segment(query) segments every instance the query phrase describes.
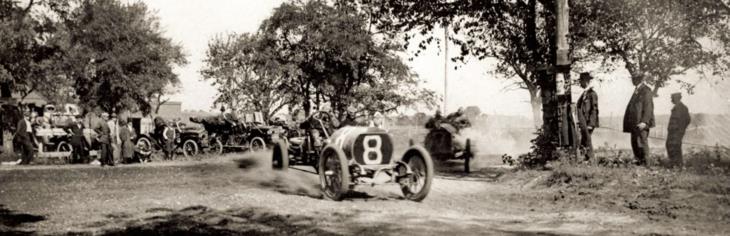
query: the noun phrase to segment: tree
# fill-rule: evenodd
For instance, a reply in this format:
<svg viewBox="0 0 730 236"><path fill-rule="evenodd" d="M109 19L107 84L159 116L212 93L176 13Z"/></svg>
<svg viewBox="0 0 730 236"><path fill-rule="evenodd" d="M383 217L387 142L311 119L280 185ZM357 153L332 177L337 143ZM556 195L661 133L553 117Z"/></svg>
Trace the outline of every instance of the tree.
<svg viewBox="0 0 730 236"><path fill-rule="evenodd" d="M588 32L593 32L589 35L593 42L586 50L601 53L604 57L604 65L613 66L622 64L631 76L644 76L648 83L655 85L655 94L659 88L666 86L673 76L682 75L691 70L714 75L720 75L727 72L730 67L728 56L730 52L730 8L727 1L717 0L684 1L680 0L620 0L612 1L585 0L576 2L576 6L584 10L589 16L580 22ZM675 77L677 82L687 89L691 91L692 85L681 79Z"/></svg>
<svg viewBox="0 0 730 236"><path fill-rule="evenodd" d="M151 15L145 4L140 2L125 5L116 0L83 0L79 7L71 9L65 16L64 21L68 34L70 46L65 60L68 76L74 80L74 87L82 107L87 108L99 107L108 112L117 111L124 109L151 111L150 97L165 91L166 86L179 84L178 76L173 71L173 67L187 63L180 47L162 35L157 18Z"/></svg>
<svg viewBox="0 0 730 236"><path fill-rule="evenodd" d="M201 72L205 80L211 80L218 90L218 96L215 103L227 104L229 108L235 111L240 109L245 110L252 109L263 112L265 120L270 118L286 105L292 103L293 99L285 93L279 93L285 78L281 67L274 61L270 60L269 52L261 43L261 36L254 34L228 34L230 35L214 37L209 43L205 61L206 65Z"/></svg>
<svg viewBox="0 0 730 236"><path fill-rule="evenodd" d="M28 1L27 5L20 6L18 1L1 0L0 5L0 53L0 82L15 92L19 93L21 102L31 93L36 92L43 95L51 101L63 102L67 97L69 90L70 80L62 74L62 68L59 63L63 57L63 46L65 42L64 35L57 22L53 20L50 13L32 13L31 9L49 6L47 2Z"/></svg>
<svg viewBox="0 0 730 236"><path fill-rule="evenodd" d="M403 40L408 41L420 34L428 36L418 44L419 51L425 49L430 42L439 41L432 34L434 29L440 26L447 27L451 32L448 40L457 44L462 52L452 61L463 62L471 57L481 60L488 58L497 59L497 64L494 71L503 78L513 80L515 87L529 91L533 117L537 127L541 122L540 82L545 80L546 73L539 72L551 66L555 56L554 42L554 18L555 2L548 0L486 1L454 0L420 1L410 0L384 1L360 0L361 6L371 12L377 21L378 28L384 31L402 31L409 32ZM594 58L590 53L572 57L574 61L590 60ZM574 45L582 45L583 38L577 37L583 34L572 34L571 39ZM571 30L580 30L579 26L573 24ZM571 18L584 17L579 14L572 14Z"/></svg>
<svg viewBox="0 0 730 236"><path fill-rule="evenodd" d="M326 1L313 0L305 2L283 3L260 27L262 44L271 52L272 60L280 64L288 81L282 85L284 91L298 98L307 115L314 104L318 109L328 104L340 120L353 119L359 116L371 115L377 112L385 113L394 111L398 108L420 102L430 105L434 105L435 95L432 91L417 88L419 80L401 60L397 53L402 52L402 45L372 31L368 24L368 16L344 1L330 6Z"/></svg>

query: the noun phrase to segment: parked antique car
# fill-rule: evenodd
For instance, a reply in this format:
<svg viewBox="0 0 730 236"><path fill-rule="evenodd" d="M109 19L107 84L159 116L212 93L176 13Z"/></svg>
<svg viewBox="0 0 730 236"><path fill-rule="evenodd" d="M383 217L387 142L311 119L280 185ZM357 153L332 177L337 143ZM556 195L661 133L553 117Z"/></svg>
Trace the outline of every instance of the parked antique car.
<svg viewBox="0 0 730 236"><path fill-rule="evenodd" d="M424 140L424 145L434 159L440 161L445 161L459 159L464 160L464 171L470 174L470 161L474 156L470 139L466 138L463 142L456 137L461 130L470 126L469 120L465 118L461 111L457 111L444 118L438 114L427 123L426 127L429 131Z"/></svg>
<svg viewBox="0 0 730 236"><path fill-rule="evenodd" d="M48 157L52 156L65 158L68 162L73 148L70 141L70 134L64 129L73 122L73 117L79 114L80 110L75 104L66 104L63 106L59 106L61 110L57 110L57 106L52 104L48 104L36 111L39 114L34 125L36 140L38 148L38 155ZM87 142L91 145L90 156L96 155L99 146L94 138L96 134L93 129L86 127L83 132Z"/></svg>
<svg viewBox="0 0 730 236"><path fill-rule="evenodd" d="M203 130L192 127L188 127L179 121L175 121L170 124L161 117L156 117L153 121L149 118L138 118L131 118L133 128L136 132L135 151L140 161L149 161L152 153L163 150L164 145L164 141L160 132L154 132L158 129L162 129L166 125L170 125L173 131L175 148L173 152L176 153L180 151L187 157L196 155L200 153L203 147L207 147L207 135Z"/></svg>
<svg viewBox="0 0 730 236"><path fill-rule="evenodd" d="M433 165L430 155L425 149L417 145L411 146L400 159L395 160L393 142L390 134L383 129L377 127L347 126L330 133L336 126L332 120L332 115L322 112L316 112L305 120L300 126L307 131L305 136L298 139L290 139L288 143L282 140L274 145L272 156L272 167L276 170L286 170L291 165L309 165L314 166L319 176L321 189L325 197L337 201L343 199L356 185L367 184L371 185L392 183L399 184L406 200L422 201L428 194L434 174Z"/></svg>
<svg viewBox="0 0 730 236"><path fill-rule="evenodd" d="M246 113L243 120L233 117L229 119L225 119L221 116L195 117L190 118L190 122L201 124L208 135L209 148L207 150L211 153L221 154L226 150L237 149L241 150L258 151L266 149L275 141L280 138L278 127L266 125L261 117L257 118L260 113Z"/></svg>

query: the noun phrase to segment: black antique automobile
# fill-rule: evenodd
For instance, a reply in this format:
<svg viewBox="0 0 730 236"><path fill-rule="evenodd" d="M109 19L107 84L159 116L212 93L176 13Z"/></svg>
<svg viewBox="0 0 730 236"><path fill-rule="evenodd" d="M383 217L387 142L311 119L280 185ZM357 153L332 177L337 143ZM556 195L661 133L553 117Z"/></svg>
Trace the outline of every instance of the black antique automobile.
<svg viewBox="0 0 730 236"><path fill-rule="evenodd" d="M196 155L200 153L202 148L206 146L207 135L202 129L194 127L189 127L183 123L178 121L168 122L160 117L156 117L153 122L148 118L131 118L133 128L136 131L135 150L137 157L141 162L149 161L152 153L163 149L165 140L161 132L165 126L169 127L172 131L174 139L173 141L175 146L173 153L182 151L183 155L187 157Z"/></svg>
<svg viewBox="0 0 730 236"><path fill-rule="evenodd" d="M422 147L415 145L409 148L400 159L395 159L392 137L387 131L377 127L353 126L342 127L332 132L337 125L333 122L331 114L324 112L316 112L301 123L300 127L306 131L304 136L278 142L274 146L272 154L272 168L276 170L286 170L291 165L306 165L313 166L319 175L321 189L325 197L337 201L341 200L358 185L399 184L405 198L414 201L421 201L428 195L434 173L432 160L428 152Z"/></svg>
<svg viewBox="0 0 730 236"><path fill-rule="evenodd" d="M258 151L266 149L275 141L280 137L277 127L267 125L262 121L246 114L245 118L242 120L232 117L227 119L222 116L194 117L189 118L191 122L201 124L208 135L208 146L205 150L211 153L221 154L226 150L236 149L241 150Z"/></svg>
<svg viewBox="0 0 730 236"><path fill-rule="evenodd" d="M461 130L471 126L469 120L459 110L444 118L438 114L427 122L426 127L429 131L424 140L424 145L434 159L440 161L445 161L459 159L464 160L464 172L470 173L470 161L474 156L471 145L471 141L468 137L463 141L457 138Z"/></svg>

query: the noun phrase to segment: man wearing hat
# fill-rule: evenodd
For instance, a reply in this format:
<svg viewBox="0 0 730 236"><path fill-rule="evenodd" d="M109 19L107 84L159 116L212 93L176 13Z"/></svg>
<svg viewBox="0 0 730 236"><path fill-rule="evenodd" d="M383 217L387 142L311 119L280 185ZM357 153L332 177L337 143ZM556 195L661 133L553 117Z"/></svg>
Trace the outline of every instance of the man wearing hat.
<svg viewBox="0 0 730 236"><path fill-rule="evenodd" d="M586 160L593 158L593 153L591 137L594 129L599 126L599 120L598 97L591 84L592 77L589 73L585 72L580 74L579 80L580 86L584 90L577 102L577 110L578 124L580 132L580 145L584 151Z"/></svg>
<svg viewBox="0 0 730 236"><path fill-rule="evenodd" d="M15 146L19 148L19 151L21 155L21 160L20 165L27 165L32 162L34 149L33 141L35 136L33 128L31 122L31 114L30 110L26 108L27 109L23 109L23 117L18 122L16 128L14 139Z"/></svg>
<svg viewBox="0 0 730 236"><path fill-rule="evenodd" d="M107 122L109 121L109 113L104 112L101 116L102 120L103 121L99 122L94 130L97 135L97 139L101 147L99 153L99 161L101 162L101 166L109 165L110 166L114 166L113 154L111 144L112 141L111 136L111 131L109 126Z"/></svg>
<svg viewBox="0 0 730 236"><path fill-rule="evenodd" d="M66 127L66 132L71 135L70 142L72 146L72 152L71 157L72 163L86 163L88 156L89 145L85 137L83 132L85 128L82 115L77 115L70 125Z"/></svg>
<svg viewBox="0 0 730 236"><path fill-rule="evenodd" d="M623 132L631 134L631 144L634 155L636 159L636 164L641 165L646 165L646 161L650 153L648 139L650 128L655 126L653 99L654 92L645 84L643 75L632 76L632 82L635 87L634 92L628 104L624 115L623 126Z"/></svg>
<svg viewBox="0 0 730 236"><path fill-rule="evenodd" d="M671 96L671 101L674 105L671 111L668 127L668 133L666 143L666 148L668 157L672 166L682 166L682 142L686 129L691 121L690 115L688 109L681 101L681 93L673 93Z"/></svg>

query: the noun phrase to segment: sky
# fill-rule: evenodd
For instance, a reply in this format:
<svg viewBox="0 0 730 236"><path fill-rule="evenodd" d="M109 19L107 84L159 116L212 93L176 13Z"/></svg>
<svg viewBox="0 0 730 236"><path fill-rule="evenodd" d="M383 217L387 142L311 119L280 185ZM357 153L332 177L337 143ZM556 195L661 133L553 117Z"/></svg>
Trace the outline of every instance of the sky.
<svg viewBox="0 0 730 236"><path fill-rule="evenodd" d="M212 104L217 92L210 82L203 81L199 72L202 68L208 41L216 35L234 33L255 32L262 21L271 15L274 9L281 4L282 0L143 0L158 17L165 34L176 42L182 45L190 63L175 70L181 81L181 90L172 96L172 100L180 101L184 110L198 110L213 111ZM512 83L503 79L496 79L490 72L494 62L472 59L466 63L450 63L448 71L447 111L453 111L462 106L479 106L484 113L493 114L531 116L528 91L518 89L505 89ZM715 113L728 114L730 110L730 97L727 92L730 88L730 81L725 80L718 83L719 78L705 78L695 75L688 75L683 78L693 82L697 86L693 95L684 94L684 101L692 113ZM622 115L634 89L625 70L621 69L611 74L597 74L593 76L604 81L594 83L594 87L599 96L599 107L602 115ZM444 93L444 54L433 44L428 50L412 60L403 59L425 82L423 86L433 90L440 94ZM661 89L655 101L655 114L669 114L672 106L669 100L669 94L680 90L673 82L666 88ZM574 100L581 94L580 88L573 87Z"/></svg>

